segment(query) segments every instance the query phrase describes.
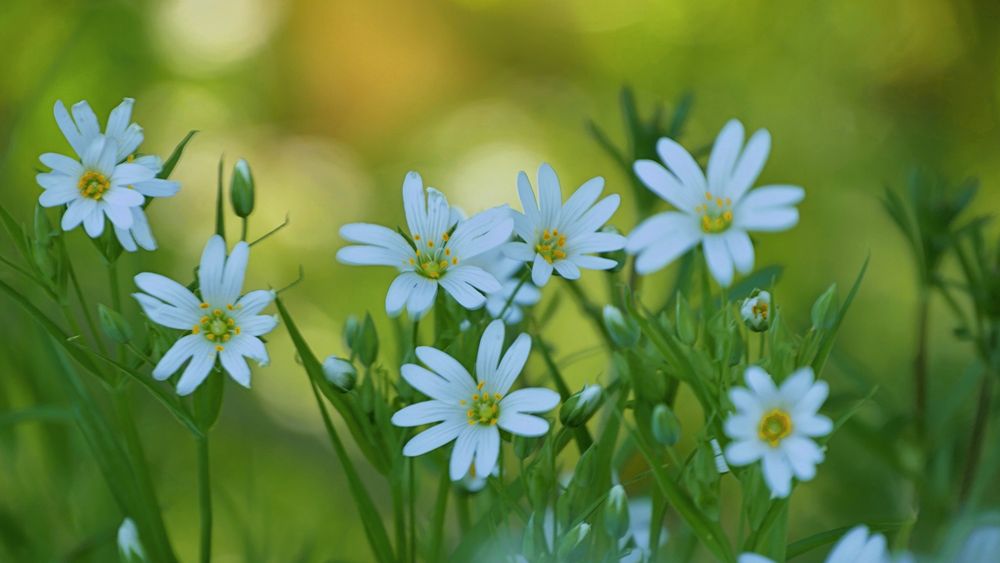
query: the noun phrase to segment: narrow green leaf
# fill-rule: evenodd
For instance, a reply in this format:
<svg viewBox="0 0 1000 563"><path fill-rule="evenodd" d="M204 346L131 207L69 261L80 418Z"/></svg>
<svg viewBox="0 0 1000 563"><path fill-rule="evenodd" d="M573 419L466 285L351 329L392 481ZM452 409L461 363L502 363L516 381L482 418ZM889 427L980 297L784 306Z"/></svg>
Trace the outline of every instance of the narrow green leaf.
<svg viewBox="0 0 1000 563"><path fill-rule="evenodd" d="M15 246L21 254L23 258L28 259L29 255L27 241L23 226L15 219L3 205L0 205L0 219L3 223L4 227Z"/></svg>
<svg viewBox="0 0 1000 563"><path fill-rule="evenodd" d="M816 374L820 374L832 349L836 335L859 289L867 269L870 259L870 254L865 260L859 272L851 289L841 307L835 323L831 329L824 332L817 355L813 361L812 366Z"/></svg>
<svg viewBox="0 0 1000 563"><path fill-rule="evenodd" d="M224 205L223 187L224 165L224 157L220 157L218 166L217 183L216 219L216 224L215 233L225 239L225 228Z"/></svg>
<svg viewBox="0 0 1000 563"><path fill-rule="evenodd" d="M163 179L169 178L170 175L176 166L188 143L198 131L196 130L190 130L187 134L176 146L172 153L164 162L162 167L157 177Z"/></svg>

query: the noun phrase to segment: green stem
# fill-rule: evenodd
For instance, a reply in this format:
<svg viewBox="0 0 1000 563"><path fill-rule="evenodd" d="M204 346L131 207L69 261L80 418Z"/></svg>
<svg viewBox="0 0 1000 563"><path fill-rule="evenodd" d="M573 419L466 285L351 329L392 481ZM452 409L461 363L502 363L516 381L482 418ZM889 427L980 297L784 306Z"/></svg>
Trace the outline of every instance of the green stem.
<svg viewBox="0 0 1000 563"><path fill-rule="evenodd" d="M612 349L615 347L614 343L607 331L604 325L602 312L599 307L594 305L579 286L579 281L566 280L566 285L569 289L571 294L577 302L582 312L592 321L608 347Z"/></svg>
<svg viewBox="0 0 1000 563"><path fill-rule="evenodd" d="M207 436L196 440L198 452L199 493L201 520L200 551L200 563L209 563L211 559L212 525L212 507L208 440Z"/></svg>
<svg viewBox="0 0 1000 563"><path fill-rule="evenodd" d="M512 305L518 293L530 277L530 270L526 268L522 273L519 280L512 293L508 298L504 306L496 318L503 319L508 310Z"/></svg>
<svg viewBox="0 0 1000 563"><path fill-rule="evenodd" d="M66 265L69 278L78 302L83 312L85 320L93 338L102 354L107 355L107 351L91 312L88 304L83 292L74 268L67 252L65 248L64 237L58 237L60 248L63 255L63 261Z"/></svg>
<svg viewBox="0 0 1000 563"><path fill-rule="evenodd" d="M917 307L917 338L916 351L914 359L914 391L915 395L914 414L919 435L923 436L926 430L927 375L927 361L929 306L929 289L924 285L920 291Z"/></svg>
<svg viewBox="0 0 1000 563"><path fill-rule="evenodd" d="M242 218L241 233L241 241L246 241L248 233L248 218Z"/></svg>
<svg viewBox="0 0 1000 563"><path fill-rule="evenodd" d="M409 512L410 560L415 563L417 559L416 550L417 552L416 523L416 511L415 507L416 503L415 474L413 458L407 458L408 476L408 481L407 485L409 505Z"/></svg>
<svg viewBox="0 0 1000 563"><path fill-rule="evenodd" d="M969 445L969 450L960 490L960 502L964 503L967 499L976 475L976 470L982 454L983 443L986 433L985 431L989 416L993 390L993 373L989 371L984 371L983 378Z"/></svg>
<svg viewBox="0 0 1000 563"><path fill-rule="evenodd" d="M448 471L445 469L441 471L441 477L432 520L431 537L429 556L430 560L441 560L441 547L444 534L444 522L446 517L448 496L451 488L451 483Z"/></svg>

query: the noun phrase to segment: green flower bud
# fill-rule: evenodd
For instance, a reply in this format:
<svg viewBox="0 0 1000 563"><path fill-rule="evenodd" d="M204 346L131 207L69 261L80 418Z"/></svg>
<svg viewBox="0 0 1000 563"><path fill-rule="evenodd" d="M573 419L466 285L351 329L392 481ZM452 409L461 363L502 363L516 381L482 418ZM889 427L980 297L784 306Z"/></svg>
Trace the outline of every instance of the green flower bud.
<svg viewBox="0 0 1000 563"><path fill-rule="evenodd" d="M623 348L628 348L633 346L639 341L640 333L640 329L637 322L633 319L624 317L620 309L611 305L606 305L603 310L603 318L605 327L615 344Z"/></svg>
<svg viewBox="0 0 1000 563"><path fill-rule="evenodd" d="M102 332L112 340L121 344L127 343L131 340L133 335L130 327L126 320L117 312L107 307L102 304L98 304L98 313L99 321Z"/></svg>
<svg viewBox="0 0 1000 563"><path fill-rule="evenodd" d="M557 552L560 560L565 559L580 546L589 534L591 526L586 522L582 522L569 530L560 540Z"/></svg>
<svg viewBox="0 0 1000 563"><path fill-rule="evenodd" d="M354 388L357 378L357 372L352 363L347 360L331 355L324 360L322 367L324 375L328 382L340 391L346 393L350 391Z"/></svg>
<svg viewBox="0 0 1000 563"><path fill-rule="evenodd" d="M253 176L249 165L245 159L241 159L235 164L231 180L230 193L232 206L236 215L244 219L250 216L254 209L254 196L255 186Z"/></svg>
<svg viewBox="0 0 1000 563"><path fill-rule="evenodd" d="M612 273L620 271L624 266L627 259L627 254L623 248L616 251L608 252L603 252L599 254L601 257L615 261L616 265L607 271ZM605 225L599 232L622 235L621 231L613 225Z"/></svg>
<svg viewBox="0 0 1000 563"><path fill-rule="evenodd" d="M740 310L743 321L749 329L755 332L762 332L767 331L770 326L772 316L771 297L770 293L766 291L755 289L743 302Z"/></svg>
<svg viewBox="0 0 1000 563"><path fill-rule="evenodd" d="M666 404L661 403L655 406L652 413L651 424L652 433L657 442L663 445L672 446L676 444L680 437L681 430L679 421L676 416Z"/></svg>
<svg viewBox="0 0 1000 563"><path fill-rule="evenodd" d="M362 327L361 323L355 315L350 315L345 321L342 333L344 343L348 349L355 350L355 343L358 341Z"/></svg>
<svg viewBox="0 0 1000 563"><path fill-rule="evenodd" d="M542 443L542 439L538 437L529 437L518 435L513 435L512 443L515 454L519 459L524 460L528 458L531 454L535 452Z"/></svg>
<svg viewBox="0 0 1000 563"><path fill-rule="evenodd" d="M117 541L120 560L123 563L140 563L146 560L135 523L131 518L125 518L119 528L117 535Z"/></svg>
<svg viewBox="0 0 1000 563"><path fill-rule="evenodd" d="M604 518L605 529L611 537L617 539L622 537L629 531L629 523L628 500L624 488L620 485L615 485L610 491L605 503Z"/></svg>
<svg viewBox="0 0 1000 563"><path fill-rule="evenodd" d="M369 368L377 359L379 344L378 336L371 315L366 313L365 319L359 335L360 339L356 341L354 350L358 356L362 364Z"/></svg>
<svg viewBox="0 0 1000 563"><path fill-rule="evenodd" d="M568 427L577 427L586 423L601 405L603 401L604 395L602 387L596 384L587 385L580 391L570 397L563 403L559 414L561 422Z"/></svg>
<svg viewBox="0 0 1000 563"><path fill-rule="evenodd" d="M813 305L811 311L811 319L813 327L819 330L829 329L833 327L839 314L839 305L837 295L837 285L834 283L819 297Z"/></svg>
<svg viewBox="0 0 1000 563"><path fill-rule="evenodd" d="M696 341L697 335L697 327L692 309L683 294L678 293L675 305L676 333L679 340L684 344L691 345Z"/></svg>

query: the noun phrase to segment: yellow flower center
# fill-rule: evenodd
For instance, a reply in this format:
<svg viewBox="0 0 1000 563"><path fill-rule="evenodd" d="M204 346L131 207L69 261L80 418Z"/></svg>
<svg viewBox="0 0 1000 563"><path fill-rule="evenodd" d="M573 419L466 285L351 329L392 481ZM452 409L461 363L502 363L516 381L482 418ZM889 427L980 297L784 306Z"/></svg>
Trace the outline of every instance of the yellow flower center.
<svg viewBox="0 0 1000 563"><path fill-rule="evenodd" d="M775 408L769 411L761 418L758 428L758 435L760 439L767 442L772 447L777 447L783 439L790 435L793 427L790 415L785 410Z"/></svg>
<svg viewBox="0 0 1000 563"><path fill-rule="evenodd" d="M220 351L223 349L223 344L229 341L234 336L240 334L241 330L236 324L234 319L221 309L215 309L201 318L198 324L192 327L192 334L203 334L206 339L216 344L216 349ZM227 311L233 311L236 307L230 304L226 306ZM201 303L201 309L208 309L209 305L206 303Z"/></svg>
<svg viewBox="0 0 1000 563"><path fill-rule="evenodd" d="M696 207L695 210L701 217L701 227L703 232L713 234L724 232L729 228L733 221L732 204L730 198L723 198L714 196L709 192L705 192L706 202Z"/></svg>
<svg viewBox="0 0 1000 563"><path fill-rule="evenodd" d="M768 317L768 304L762 300L757 300L752 307L752 312L755 317L759 317L766 320Z"/></svg>
<svg viewBox="0 0 1000 563"><path fill-rule="evenodd" d="M441 237L441 243L436 245L434 240L426 240L423 244L420 235L414 235L413 239L418 244L415 253L415 257L408 260L408 264L419 274L425 277L436 280L442 278L449 266L457 265L459 260L446 245L449 239L449 233L444 233Z"/></svg>
<svg viewBox="0 0 1000 563"><path fill-rule="evenodd" d="M459 402L464 406L468 406L467 414L468 424L473 425L478 424L490 426L497 424L499 416L499 403L502 398L502 394L498 393L490 394L487 392L483 392L484 383L480 382L477 386L479 393L473 394L470 401L463 400Z"/></svg>
<svg viewBox="0 0 1000 563"><path fill-rule="evenodd" d="M78 190L82 196L95 200L101 200L104 194L110 187L110 180L103 174L96 171L86 171L80 177L78 181Z"/></svg>
<svg viewBox="0 0 1000 563"><path fill-rule="evenodd" d="M548 229L544 230L540 241L536 244L535 249L538 254L550 264L555 261L564 259L567 256L564 248L566 244L566 236L554 228L551 232Z"/></svg>

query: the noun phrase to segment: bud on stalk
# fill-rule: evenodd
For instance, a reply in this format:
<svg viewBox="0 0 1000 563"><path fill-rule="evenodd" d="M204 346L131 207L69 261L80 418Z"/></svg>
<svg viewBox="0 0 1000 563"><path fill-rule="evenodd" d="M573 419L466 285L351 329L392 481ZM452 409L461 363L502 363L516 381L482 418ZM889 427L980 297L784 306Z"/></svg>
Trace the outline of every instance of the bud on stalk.
<svg viewBox="0 0 1000 563"><path fill-rule="evenodd" d="M606 530L610 536L617 539L622 537L628 532L630 523L629 517L627 496L624 489L621 485L615 485L610 491L605 506L604 522Z"/></svg>
<svg viewBox="0 0 1000 563"><path fill-rule="evenodd" d="M568 427L576 427L581 426L587 422L600 406L603 401L604 394L601 386L596 384L586 385L581 391L580 391L568 398L561 407L559 415L562 423Z"/></svg>
<svg viewBox="0 0 1000 563"><path fill-rule="evenodd" d="M245 159L240 159L234 166L231 182L231 188L230 192L232 205L236 215L244 219L248 218L252 213L254 209L255 187L253 176L249 165Z"/></svg>
<svg viewBox="0 0 1000 563"><path fill-rule="evenodd" d="M772 318L771 303L771 296L769 292L756 289L743 302L740 310L743 321L749 329L755 332L763 332L768 330Z"/></svg>
<svg viewBox="0 0 1000 563"><path fill-rule="evenodd" d="M629 348L638 343L640 335L640 328L634 319L629 318L625 318L620 309L611 305L606 305L603 310L603 318L605 327L613 341L619 346L623 348Z"/></svg>
<svg viewBox="0 0 1000 563"><path fill-rule="evenodd" d="M322 366L324 375L329 382L341 392L346 393L350 391L354 388L357 378L357 372L352 363L344 359L331 355L325 359Z"/></svg>

